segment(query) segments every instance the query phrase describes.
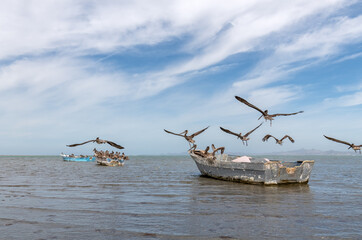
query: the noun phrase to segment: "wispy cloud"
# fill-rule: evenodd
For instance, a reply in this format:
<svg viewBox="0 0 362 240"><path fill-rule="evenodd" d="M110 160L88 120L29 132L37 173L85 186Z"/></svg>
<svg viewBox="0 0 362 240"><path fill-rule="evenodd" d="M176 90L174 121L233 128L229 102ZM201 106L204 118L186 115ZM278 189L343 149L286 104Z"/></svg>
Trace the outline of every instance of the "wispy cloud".
<svg viewBox="0 0 362 240"><path fill-rule="evenodd" d="M252 110L242 107L234 99L234 95L241 95L260 107L288 110L289 103L303 98L304 87L293 81L292 77L306 69L333 59L335 64L360 57L360 52L349 51L349 56L343 56L344 49L352 44L360 44L362 37L362 15L349 16L347 10L355 1L334 0L309 2L303 1L230 1L226 4L216 0L203 0L191 3L187 1L154 1L138 0L130 2L108 0L104 1L25 1L1 1L0 6L0 45L5 46L0 53L0 110L4 117L0 122L10 130L5 135L30 137L51 136L49 128L56 127L53 133L65 138L87 132L97 131L115 136L116 131L127 134L133 143L141 139L153 139L149 135L141 137L147 131L156 136L164 124L185 125L197 128L214 119L228 120L239 114L246 118ZM355 106L361 103L360 87L344 96L330 97L324 101L325 106L332 103L341 106ZM135 53L141 56L143 51L153 52L147 63L151 66L160 60L159 53L162 49L164 59L155 67L144 68L136 60L132 65L133 70L118 65L119 61L130 62L128 57ZM243 56L248 53L258 54L259 58L239 72L239 60L250 61ZM211 82L205 79L213 74L223 74L223 80ZM162 151L153 140L149 147L156 152ZM341 92L346 86L335 84ZM161 135L156 140L165 141Z"/></svg>
<svg viewBox="0 0 362 240"><path fill-rule="evenodd" d="M362 38L362 28L360 22L362 22L362 17L361 16L354 18L343 18L327 25L301 35L297 35L296 39L289 43L284 43L277 47L276 48L273 54L261 62L250 72L246 78L234 83L233 85L233 89L244 89L244 91L250 91L256 88L269 84L273 82L282 80L288 77L289 75L311 66L329 58L341 52L344 46L354 43Z"/></svg>
<svg viewBox="0 0 362 240"><path fill-rule="evenodd" d="M337 98L328 98L324 100L324 103L329 107L349 107L353 106L362 105L362 92L360 91L359 91L352 94L348 94Z"/></svg>

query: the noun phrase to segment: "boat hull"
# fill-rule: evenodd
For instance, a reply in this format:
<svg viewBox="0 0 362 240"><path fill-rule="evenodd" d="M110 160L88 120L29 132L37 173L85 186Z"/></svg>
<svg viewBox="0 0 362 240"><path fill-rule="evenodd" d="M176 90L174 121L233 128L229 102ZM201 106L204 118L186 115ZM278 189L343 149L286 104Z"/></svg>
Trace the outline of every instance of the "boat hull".
<svg viewBox="0 0 362 240"><path fill-rule="evenodd" d="M270 161L266 162L232 162L227 154L218 155L214 158L211 156L206 158L195 154L193 152L189 152L191 157L195 162L202 175L218 179L247 183L256 184L274 185L278 184L301 183L308 183L312 169L314 164L314 160L309 160L293 162Z"/></svg>
<svg viewBox="0 0 362 240"><path fill-rule="evenodd" d="M95 157L81 157L79 156L71 157L68 155L61 155L64 161L79 162L90 162L95 161Z"/></svg>
<svg viewBox="0 0 362 240"><path fill-rule="evenodd" d="M124 161L123 159L121 160L116 160L108 158L104 159L105 158L97 158L97 164L103 166L109 166L113 167L118 166L122 166L124 165Z"/></svg>

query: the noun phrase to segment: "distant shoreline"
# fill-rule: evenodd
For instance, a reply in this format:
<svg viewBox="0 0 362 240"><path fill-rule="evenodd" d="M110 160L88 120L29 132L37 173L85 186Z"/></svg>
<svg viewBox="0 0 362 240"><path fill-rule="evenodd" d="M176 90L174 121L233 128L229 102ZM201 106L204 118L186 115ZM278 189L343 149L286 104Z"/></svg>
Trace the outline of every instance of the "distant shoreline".
<svg viewBox="0 0 362 240"><path fill-rule="evenodd" d="M347 151L346 152L330 150L329 151L325 151L313 149L298 149L300 150L296 150L281 152L258 153L249 153L246 155L263 156L267 155L278 156L309 156L314 155L335 156L357 156L361 155L358 153L354 153L352 150L351 152ZM37 154L33 155L19 154L3 154L5 155L0 155L0 157L54 157L58 156L60 157L61 156L57 154L51 155L43 155ZM165 154L132 154L128 156L190 156L186 153L169 153ZM245 155L245 153L237 152L229 152L226 154L233 155Z"/></svg>

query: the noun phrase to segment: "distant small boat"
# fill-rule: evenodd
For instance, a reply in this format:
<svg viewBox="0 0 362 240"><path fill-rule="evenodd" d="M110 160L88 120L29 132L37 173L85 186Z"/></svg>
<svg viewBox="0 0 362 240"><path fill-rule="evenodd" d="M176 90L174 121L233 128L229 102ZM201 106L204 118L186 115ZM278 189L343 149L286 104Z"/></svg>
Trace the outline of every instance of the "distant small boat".
<svg viewBox="0 0 362 240"><path fill-rule="evenodd" d="M101 158L97 157L96 159L97 159L96 163L102 166L113 166L111 167L118 166L123 166L124 164L124 160L122 159L115 159L105 158Z"/></svg>
<svg viewBox="0 0 362 240"><path fill-rule="evenodd" d="M314 160L308 160L292 162L285 162L274 160L270 160L262 158L258 159L254 159L249 157L233 157L226 154L214 155L216 156L209 155L205 156L201 150L190 150L189 153L192 158L195 162L202 175L218 179L247 183L271 185L293 183L308 183L312 169L314 164Z"/></svg>
<svg viewBox="0 0 362 240"><path fill-rule="evenodd" d="M68 161L83 162L88 162L95 161L95 157L91 156L74 155L73 156L65 154L60 154L64 161Z"/></svg>

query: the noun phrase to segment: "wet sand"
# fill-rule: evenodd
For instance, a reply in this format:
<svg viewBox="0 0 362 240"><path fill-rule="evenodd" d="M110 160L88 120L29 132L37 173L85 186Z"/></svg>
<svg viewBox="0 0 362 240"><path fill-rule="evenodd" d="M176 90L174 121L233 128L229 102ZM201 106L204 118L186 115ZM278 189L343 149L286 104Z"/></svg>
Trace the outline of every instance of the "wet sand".
<svg viewBox="0 0 362 240"><path fill-rule="evenodd" d="M283 157L283 159L312 159L316 160L309 184L303 185L268 186L242 184L201 177L196 165L189 157L179 156L134 156L122 167L108 167L96 166L94 162L87 163L65 162L59 157L11 157L1 156L0 161L1 166L0 175L0 239L362 239L362 189L361 184L362 156L333 156Z"/></svg>

